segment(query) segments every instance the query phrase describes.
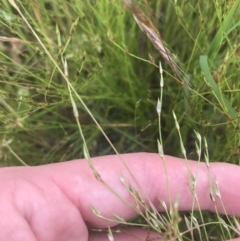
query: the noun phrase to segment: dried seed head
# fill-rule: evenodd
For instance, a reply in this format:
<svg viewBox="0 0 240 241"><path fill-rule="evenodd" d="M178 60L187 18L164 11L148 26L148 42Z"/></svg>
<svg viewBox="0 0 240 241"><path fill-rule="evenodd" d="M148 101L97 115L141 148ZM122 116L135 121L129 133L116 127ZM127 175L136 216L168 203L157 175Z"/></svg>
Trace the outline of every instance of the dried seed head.
<svg viewBox="0 0 240 241"><path fill-rule="evenodd" d="M207 153L204 153L204 158L207 166L209 169L209 158Z"/></svg>
<svg viewBox="0 0 240 241"><path fill-rule="evenodd" d="M155 60L153 56L149 53L148 54L151 64L152 62L155 66Z"/></svg>
<svg viewBox="0 0 240 241"><path fill-rule="evenodd" d="M158 150L158 152L161 158L163 158L164 154L163 147L159 140L157 140Z"/></svg>
<svg viewBox="0 0 240 241"><path fill-rule="evenodd" d="M165 210L166 212L167 210L167 206L164 200L159 199L160 202L162 206Z"/></svg>
<svg viewBox="0 0 240 241"><path fill-rule="evenodd" d="M164 86L163 74L163 70L162 67L161 62L159 62L159 66L160 78L160 88L163 88Z"/></svg>
<svg viewBox="0 0 240 241"><path fill-rule="evenodd" d="M234 217L233 217L236 229L236 231L238 234L239 236L240 234L240 224L236 218Z"/></svg>
<svg viewBox="0 0 240 241"><path fill-rule="evenodd" d="M124 185L125 183L125 178L122 172L121 172L120 176L120 180Z"/></svg>
<svg viewBox="0 0 240 241"><path fill-rule="evenodd" d="M189 221L185 215L184 214L184 218L187 228L189 229L187 230L192 230L192 226L190 221Z"/></svg>
<svg viewBox="0 0 240 241"><path fill-rule="evenodd" d="M74 117L76 118L80 117L79 116L78 110L76 104L73 100L72 102L73 112Z"/></svg>
<svg viewBox="0 0 240 241"><path fill-rule="evenodd" d="M218 183L217 179L215 182L214 191L215 195L221 199L221 195L218 184Z"/></svg>
<svg viewBox="0 0 240 241"><path fill-rule="evenodd" d="M118 215L114 214L113 216L117 219L116 220L120 222L121 223L126 223L126 222L123 218Z"/></svg>
<svg viewBox="0 0 240 241"><path fill-rule="evenodd" d="M224 220L219 216L219 220L225 229L229 230L228 227L228 226Z"/></svg>
<svg viewBox="0 0 240 241"><path fill-rule="evenodd" d="M161 107L161 103L159 99L160 98L158 98L156 110L158 115L160 116L162 105Z"/></svg>
<svg viewBox="0 0 240 241"><path fill-rule="evenodd" d="M114 241L114 238L112 233L111 228L108 227L108 237L109 241Z"/></svg>
<svg viewBox="0 0 240 241"><path fill-rule="evenodd" d="M94 214L99 217L103 217L100 212L100 211L95 208L96 207L91 206L91 209Z"/></svg>
<svg viewBox="0 0 240 241"><path fill-rule="evenodd" d="M61 38L60 32L57 24L56 26L56 33L57 37L58 47L61 48L62 47Z"/></svg>
<svg viewBox="0 0 240 241"><path fill-rule="evenodd" d="M154 226L155 227L159 227L159 222L158 221L160 220L150 217L150 221Z"/></svg>
<svg viewBox="0 0 240 241"><path fill-rule="evenodd" d="M173 113L173 117L175 121L175 125L177 130L179 131L180 130L180 126L179 126L177 118L174 111L172 111Z"/></svg>
<svg viewBox="0 0 240 241"><path fill-rule="evenodd" d="M130 182L129 187L129 192L135 197L136 196L136 192L134 188L131 184Z"/></svg>
<svg viewBox="0 0 240 241"><path fill-rule="evenodd" d="M161 66L161 61L159 61L159 71L161 76L163 73L162 64Z"/></svg>
<svg viewBox="0 0 240 241"><path fill-rule="evenodd" d="M84 158L88 160L90 159L90 155L89 154L88 149L85 143L83 143L83 150Z"/></svg>
<svg viewBox="0 0 240 241"><path fill-rule="evenodd" d="M153 45L162 56L168 63L178 78L183 79L183 73L181 65L175 56L170 52L166 46L166 45L162 40L159 32L157 28L149 18L144 13L141 9L134 5L132 1L130 0L122 0L131 12L136 22L140 28L146 35Z"/></svg>
<svg viewBox="0 0 240 241"><path fill-rule="evenodd" d="M67 61L68 60L64 59L64 64L63 62L64 66L64 74L67 78L68 76L68 68Z"/></svg>
<svg viewBox="0 0 240 241"><path fill-rule="evenodd" d="M180 147L181 145L181 151L185 159L187 158L186 153L185 147L184 146L182 142L181 141Z"/></svg>
<svg viewBox="0 0 240 241"><path fill-rule="evenodd" d="M100 174L94 169L93 171L94 175L97 180L102 182L103 181Z"/></svg>
<svg viewBox="0 0 240 241"><path fill-rule="evenodd" d="M192 173L190 171L190 175L192 186L196 187L196 180Z"/></svg>
<svg viewBox="0 0 240 241"><path fill-rule="evenodd" d="M194 130L196 136L199 142L200 144L202 140L202 139L200 134L196 131Z"/></svg>
<svg viewBox="0 0 240 241"><path fill-rule="evenodd" d="M215 199L214 194L212 189L214 188L210 187L210 197L213 203L215 203Z"/></svg>
<svg viewBox="0 0 240 241"><path fill-rule="evenodd" d="M197 142L195 142L196 151L198 156L199 159L201 155L201 151L199 146Z"/></svg>

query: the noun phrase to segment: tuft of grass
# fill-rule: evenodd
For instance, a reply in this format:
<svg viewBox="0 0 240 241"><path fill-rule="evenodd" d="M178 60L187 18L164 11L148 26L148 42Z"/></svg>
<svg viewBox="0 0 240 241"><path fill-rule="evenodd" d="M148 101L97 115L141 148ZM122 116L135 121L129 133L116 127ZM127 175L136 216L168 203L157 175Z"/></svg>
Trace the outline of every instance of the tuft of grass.
<svg viewBox="0 0 240 241"><path fill-rule="evenodd" d="M189 158L206 162L207 168L214 159L239 164L240 139L239 132L239 95L240 85L238 80L240 76L239 59L239 1L223 1L215 0L208 2L201 0L193 4L191 0L175 1L145 0L141 2L134 0L107 0L37 1L21 1L5 0L0 3L0 107L0 152L1 166L22 165L37 165L85 157L97 179L102 182L101 173L97 173L91 161L91 156L139 151L158 152L164 164L164 153L185 158L187 166ZM146 212L140 212L137 220L124 220L118 215L113 216L113 220L125 225L137 225L157 231L167 240L205 240L235 237L239 226L237 219L219 215L215 216L201 211L179 214L175 200L171 200L171 209L160 215L152 204L147 207L133 185L124 185L135 199L136 207L143 206ZM189 180L194 198L194 205L199 205L195 193L196 177L189 171ZM212 182L210 188L213 203L216 198L221 199L217 183ZM103 219L100 211L92 207L94 213ZM113 230L109 229L109 240L113 239ZM157 45L155 37L161 38ZM124 176L120 180L124 183ZM164 208L165 203L160 201Z"/></svg>

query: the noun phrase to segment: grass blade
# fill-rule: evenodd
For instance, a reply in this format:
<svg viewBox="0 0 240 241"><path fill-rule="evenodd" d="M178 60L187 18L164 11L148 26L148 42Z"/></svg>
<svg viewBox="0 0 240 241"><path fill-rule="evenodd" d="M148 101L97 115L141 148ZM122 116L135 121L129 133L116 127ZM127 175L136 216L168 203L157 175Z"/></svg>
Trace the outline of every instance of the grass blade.
<svg viewBox="0 0 240 241"><path fill-rule="evenodd" d="M237 114L233 107L232 107L230 103L223 95L219 87L215 81L210 71L208 63L208 59L207 55L201 55L200 58L200 62L201 70L203 71L205 78L206 83L210 85L212 89L213 93L221 106L222 107L224 112L228 117L230 119L235 119L237 118Z"/></svg>
<svg viewBox="0 0 240 241"><path fill-rule="evenodd" d="M232 18L240 2L239 0L235 2L235 3L232 7L227 16L225 17L223 22L217 32L210 45L208 49L207 55L208 55L210 59L214 53L217 52L217 51L220 47L224 38L224 34L227 29Z"/></svg>

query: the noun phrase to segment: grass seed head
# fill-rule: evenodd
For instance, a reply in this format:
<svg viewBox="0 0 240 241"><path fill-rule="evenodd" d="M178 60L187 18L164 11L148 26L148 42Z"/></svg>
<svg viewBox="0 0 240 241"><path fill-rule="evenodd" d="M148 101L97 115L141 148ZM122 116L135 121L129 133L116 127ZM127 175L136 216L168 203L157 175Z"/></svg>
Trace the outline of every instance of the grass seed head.
<svg viewBox="0 0 240 241"><path fill-rule="evenodd" d="M94 214L99 217L103 218L103 217L100 212L100 211L93 206L91 206L91 209Z"/></svg>
<svg viewBox="0 0 240 241"><path fill-rule="evenodd" d="M108 227L108 237L109 241L114 241L114 236L113 235L110 227Z"/></svg>

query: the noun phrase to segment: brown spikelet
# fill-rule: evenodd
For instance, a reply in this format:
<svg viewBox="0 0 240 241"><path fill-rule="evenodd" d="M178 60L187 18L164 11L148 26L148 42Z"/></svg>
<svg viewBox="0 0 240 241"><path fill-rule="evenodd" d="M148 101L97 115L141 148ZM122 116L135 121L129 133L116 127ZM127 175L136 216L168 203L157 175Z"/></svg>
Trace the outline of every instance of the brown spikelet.
<svg viewBox="0 0 240 241"><path fill-rule="evenodd" d="M123 2L131 12L136 22L140 28L146 35L153 45L168 63L178 78L183 79L183 74L182 70L181 65L174 55L172 54L163 41L159 32L157 28L146 14L137 6L131 1L133 0L122 0Z"/></svg>

